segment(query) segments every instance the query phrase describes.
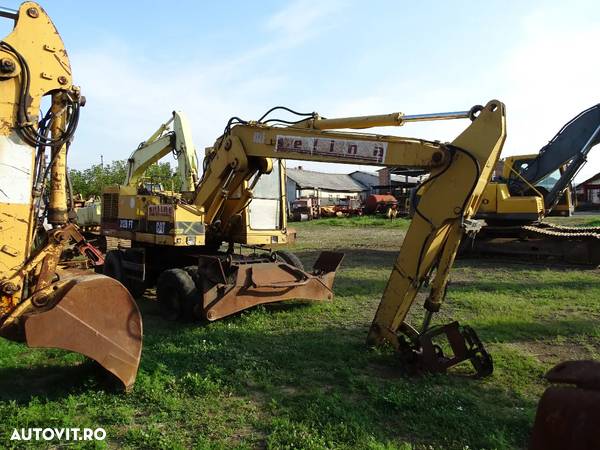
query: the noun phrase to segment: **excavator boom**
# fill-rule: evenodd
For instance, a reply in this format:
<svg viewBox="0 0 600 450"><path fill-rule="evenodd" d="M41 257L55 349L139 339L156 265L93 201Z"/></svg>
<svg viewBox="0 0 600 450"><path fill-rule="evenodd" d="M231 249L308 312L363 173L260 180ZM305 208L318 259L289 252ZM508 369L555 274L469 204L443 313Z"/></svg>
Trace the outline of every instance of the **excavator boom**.
<svg viewBox="0 0 600 450"><path fill-rule="evenodd" d="M561 195L570 184L581 168L586 162L586 158L591 149L600 142L600 103L583 111L563 126L559 131L540 151L536 158L527 161L527 166L519 170L519 177L510 178L509 187L511 192L522 195L541 180L566 165L566 168L552 188L544 197L545 210L550 210L558 201Z"/></svg>
<svg viewBox="0 0 600 450"><path fill-rule="evenodd" d="M14 30L0 42L0 186L0 336L27 343L31 347L53 347L79 352L95 360L120 380L126 389L131 387L136 377L141 352L142 326L139 310L126 289L115 280L96 274L63 269L60 264L62 252L71 245L92 258L94 263L101 263L102 256L87 244L75 225L69 222L69 211L66 164L67 151L76 129L83 100L77 87L73 86L70 64L62 41L51 20L40 6L33 2L24 2L18 11L1 10L0 16L14 20ZM37 117L44 95L51 98L50 110L42 117ZM44 163L48 149L50 154L48 166Z"/></svg>
<svg viewBox="0 0 600 450"><path fill-rule="evenodd" d="M537 260L544 259L596 266L600 265L600 234L597 227L568 227L556 225L544 219L550 215L571 215L573 208L571 183L586 162L588 154L600 141L600 103L582 111L563 126L559 131L537 154L515 155L505 158L502 162L501 173L486 189L482 206L476 217L486 220L487 225L471 243L462 247L464 253L510 256Z"/></svg>
<svg viewBox="0 0 600 450"><path fill-rule="evenodd" d="M187 119L181 111L173 111L172 116L166 123L162 124L156 132L148 139L140 144L128 159L128 172L124 185L133 189L137 188L138 180L150 166L171 152L175 155L178 161L178 171L182 181L182 191L193 191L198 180L198 175L196 155L191 136L191 129Z"/></svg>

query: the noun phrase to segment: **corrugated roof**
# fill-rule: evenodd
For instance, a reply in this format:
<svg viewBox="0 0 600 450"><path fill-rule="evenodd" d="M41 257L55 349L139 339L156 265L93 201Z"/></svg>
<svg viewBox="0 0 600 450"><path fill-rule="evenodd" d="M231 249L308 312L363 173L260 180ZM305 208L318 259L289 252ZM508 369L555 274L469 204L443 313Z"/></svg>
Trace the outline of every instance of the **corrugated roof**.
<svg viewBox="0 0 600 450"><path fill-rule="evenodd" d="M402 183L418 184L422 180L418 177L407 175L402 175L393 173L390 175L391 181ZM378 173L374 172L359 171L355 171L349 174L352 177L353 174L362 174L363 176L371 178L370 186L379 186L379 177Z"/></svg>
<svg viewBox="0 0 600 450"><path fill-rule="evenodd" d="M347 174L343 174L325 173L301 169L286 169L287 176L297 184L302 189L315 189L315 188L332 191L349 192L359 192L367 190L369 188L362 185Z"/></svg>

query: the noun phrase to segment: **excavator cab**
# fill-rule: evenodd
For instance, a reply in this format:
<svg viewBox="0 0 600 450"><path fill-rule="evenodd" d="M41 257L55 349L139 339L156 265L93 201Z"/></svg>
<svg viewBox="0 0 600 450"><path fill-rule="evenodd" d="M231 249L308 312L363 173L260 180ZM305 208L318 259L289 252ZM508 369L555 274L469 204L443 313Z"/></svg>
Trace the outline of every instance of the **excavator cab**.
<svg viewBox="0 0 600 450"><path fill-rule="evenodd" d="M0 17L14 20L14 29L0 43L0 190L0 336L38 348L58 348L80 353L96 361L119 380L126 390L135 382L142 346L142 325L140 313L129 292L117 281L89 270L75 269L62 263L66 250L79 252L85 258L81 264L94 266L103 264L103 256L85 240L76 225L72 223L74 201L69 201L66 162L67 149L75 132L84 98L73 84L69 60L61 38L46 12L35 2L24 2L18 10L0 9ZM47 113L38 118L42 97L50 97L51 105Z"/></svg>

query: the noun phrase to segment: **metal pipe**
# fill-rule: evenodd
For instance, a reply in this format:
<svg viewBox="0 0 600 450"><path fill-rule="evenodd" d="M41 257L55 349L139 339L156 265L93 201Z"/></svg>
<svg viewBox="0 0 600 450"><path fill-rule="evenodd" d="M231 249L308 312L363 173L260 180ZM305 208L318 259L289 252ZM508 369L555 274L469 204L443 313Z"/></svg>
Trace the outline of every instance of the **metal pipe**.
<svg viewBox="0 0 600 450"><path fill-rule="evenodd" d="M50 197L48 215L47 219L50 224L55 225L59 225L66 224L68 220L68 214L66 193L67 189L66 156L66 144L52 147L52 161L50 184ZM59 93L52 95L52 104L51 109L53 113L54 117L51 124L51 137L57 138L63 135L65 127L66 112L64 106L64 97Z"/></svg>
<svg viewBox="0 0 600 450"><path fill-rule="evenodd" d="M318 130L337 129L359 129L384 126L401 126L403 123L403 114L399 112L395 113L379 115L350 117L327 119L317 119L308 121L308 126Z"/></svg>
<svg viewBox="0 0 600 450"><path fill-rule="evenodd" d="M591 136L586 143L583 148L580 154L585 157L589 153L590 149L595 145L593 144L600 132L600 125L599 125Z"/></svg>
<svg viewBox="0 0 600 450"><path fill-rule="evenodd" d="M433 315L433 311L426 310L422 326L421 333L425 333L429 328Z"/></svg>
<svg viewBox="0 0 600 450"><path fill-rule="evenodd" d="M345 128L352 129L361 129L374 127L395 126L401 126L406 122L430 121L441 120L463 119L470 117L471 111L457 111L455 112L448 112L412 115L405 115L399 112L395 113L379 115L326 119L317 119L307 121L307 125L312 128L321 130L332 129L341 129Z"/></svg>
<svg viewBox="0 0 600 450"><path fill-rule="evenodd" d="M470 111L456 111L454 112L431 113L427 114L405 115L402 118L403 122L433 121L436 120L448 120L470 118Z"/></svg>
<svg viewBox="0 0 600 450"><path fill-rule="evenodd" d="M15 20L19 19L18 18L18 10L13 9L0 6L0 17L3 17Z"/></svg>

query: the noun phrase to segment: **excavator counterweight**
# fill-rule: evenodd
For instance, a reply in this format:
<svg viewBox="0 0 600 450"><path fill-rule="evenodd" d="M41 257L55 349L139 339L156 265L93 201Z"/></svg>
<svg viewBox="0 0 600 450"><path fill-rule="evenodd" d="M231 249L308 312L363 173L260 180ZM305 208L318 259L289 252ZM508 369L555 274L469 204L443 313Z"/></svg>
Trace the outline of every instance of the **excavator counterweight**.
<svg viewBox="0 0 600 450"><path fill-rule="evenodd" d="M70 65L64 45L54 25L43 9L35 2L24 2L17 11L1 10L0 16L14 20L14 29L0 43L0 187L0 336L25 343L31 347L50 347L74 351L90 357L119 379L125 389L130 389L135 380L140 359L142 340L142 325L140 313L129 292L117 281L88 270L65 269L61 263L61 255L71 245L95 265L102 262L102 256L85 241L78 229L69 219L70 202L66 167L67 151L76 129L83 100L77 87L73 85ZM37 117L43 96L51 97L51 107L43 117Z"/></svg>

